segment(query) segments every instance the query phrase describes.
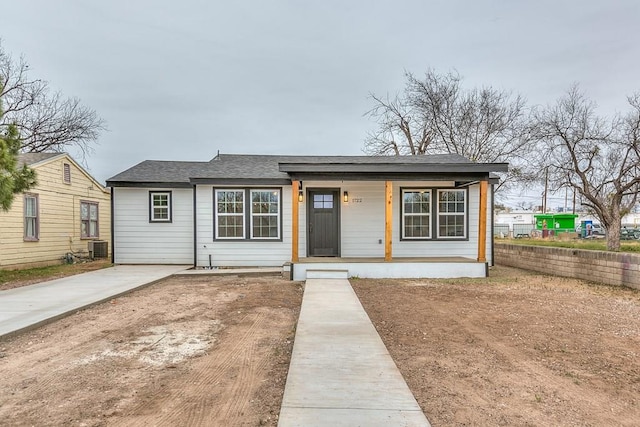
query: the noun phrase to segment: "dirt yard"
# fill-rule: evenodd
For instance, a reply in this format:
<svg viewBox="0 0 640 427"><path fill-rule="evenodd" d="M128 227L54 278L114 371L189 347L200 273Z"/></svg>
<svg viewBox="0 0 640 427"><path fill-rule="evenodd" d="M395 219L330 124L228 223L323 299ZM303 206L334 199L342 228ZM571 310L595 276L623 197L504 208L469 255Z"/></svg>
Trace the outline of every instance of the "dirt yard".
<svg viewBox="0 0 640 427"><path fill-rule="evenodd" d="M167 425L237 426L276 425L302 296L302 285L274 277L255 278L195 276L184 278L172 278L120 298L79 312L59 321L13 338L0 340L0 424L10 426L84 426L125 425L134 426Z"/></svg>
<svg viewBox="0 0 640 427"><path fill-rule="evenodd" d="M198 276L170 279L10 339L0 340L0 424L15 426L189 425L196 426L276 426L302 295L302 285L272 277L255 278ZM352 280L353 286L426 415L435 427L452 425L567 426L637 425L640 418L640 292L527 273L520 270L501 267L493 269L487 280Z"/></svg>
<svg viewBox="0 0 640 427"><path fill-rule="evenodd" d="M505 267L492 269L490 279L477 281L465 280L352 280L357 294L423 410L434 426L464 425L471 426L499 425L512 426L640 426L640 292L529 273Z"/></svg>

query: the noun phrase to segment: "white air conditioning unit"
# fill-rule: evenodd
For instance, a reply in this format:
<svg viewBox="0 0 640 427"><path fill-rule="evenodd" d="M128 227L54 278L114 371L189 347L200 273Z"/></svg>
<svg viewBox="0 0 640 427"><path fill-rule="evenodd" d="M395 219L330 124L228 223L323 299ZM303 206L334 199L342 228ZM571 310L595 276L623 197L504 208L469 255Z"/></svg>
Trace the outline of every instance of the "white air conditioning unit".
<svg viewBox="0 0 640 427"><path fill-rule="evenodd" d="M102 241L96 240L94 241L88 241L88 248L89 256L91 259L98 258L108 258L108 241Z"/></svg>

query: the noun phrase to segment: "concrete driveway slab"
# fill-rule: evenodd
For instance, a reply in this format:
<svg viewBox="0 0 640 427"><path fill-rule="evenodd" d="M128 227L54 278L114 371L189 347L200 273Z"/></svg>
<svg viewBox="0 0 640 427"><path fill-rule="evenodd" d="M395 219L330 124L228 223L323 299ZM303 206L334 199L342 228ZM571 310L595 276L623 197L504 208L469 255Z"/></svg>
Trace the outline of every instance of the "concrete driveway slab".
<svg viewBox="0 0 640 427"><path fill-rule="evenodd" d="M118 265L112 267L4 291L0 291L0 337L28 329L56 319L83 308L118 296L167 277L177 272L190 268L190 266L164 265Z"/></svg>

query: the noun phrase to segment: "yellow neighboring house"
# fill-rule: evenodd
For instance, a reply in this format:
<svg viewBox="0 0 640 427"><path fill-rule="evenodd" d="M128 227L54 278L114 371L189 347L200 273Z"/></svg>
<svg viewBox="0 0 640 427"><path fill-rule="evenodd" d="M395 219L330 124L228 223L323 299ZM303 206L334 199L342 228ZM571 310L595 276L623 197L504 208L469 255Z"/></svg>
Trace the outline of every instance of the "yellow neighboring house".
<svg viewBox="0 0 640 427"><path fill-rule="evenodd" d="M20 155L20 166L26 164L37 172L37 185L27 192L16 195L11 209L7 212L0 211L0 268L20 268L54 264L63 262L68 253L88 256L90 247L97 256L107 257L105 250L111 252L111 203L110 192L87 172L66 153L27 153Z"/></svg>

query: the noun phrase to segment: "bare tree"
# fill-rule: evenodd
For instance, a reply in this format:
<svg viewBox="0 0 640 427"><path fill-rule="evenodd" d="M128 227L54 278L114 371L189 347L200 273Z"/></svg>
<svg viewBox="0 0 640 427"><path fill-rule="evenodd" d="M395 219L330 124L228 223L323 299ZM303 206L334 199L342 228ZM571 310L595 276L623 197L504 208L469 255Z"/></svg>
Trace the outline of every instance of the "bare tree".
<svg viewBox="0 0 640 427"><path fill-rule="evenodd" d="M22 57L17 62L1 48L0 44L0 101L3 112L0 122L0 131L7 129L9 125L14 125L19 132L22 152L64 151L67 146L78 147L84 155L91 150L91 143L98 138L100 131L105 129L103 120L98 117L95 111L85 106L77 98L64 98L57 92L51 93L47 81L29 78L29 67Z"/></svg>
<svg viewBox="0 0 640 427"><path fill-rule="evenodd" d="M566 186L575 189L581 200L581 204L597 217L607 230L607 250L618 251L620 247L621 218L632 210L638 201L640 190L640 93L627 98L632 109L625 115L617 115L609 119L596 115L594 103L585 97L578 87L574 85L556 104L534 111L534 136L541 146L538 152L546 154L540 158L541 167L548 167L550 184L555 190Z"/></svg>
<svg viewBox="0 0 640 427"><path fill-rule="evenodd" d="M527 159L528 127L525 102L521 96L489 87L478 89L464 90L461 86L461 77L456 73L438 74L429 69L422 80L406 72L407 83L403 93L393 98L382 98L372 94L374 106L367 114L378 122L378 129L368 135L365 141L364 151L369 154L413 155L443 153L456 153L476 162L507 162L511 163L510 172L504 176L500 186L528 178L524 170Z"/></svg>

